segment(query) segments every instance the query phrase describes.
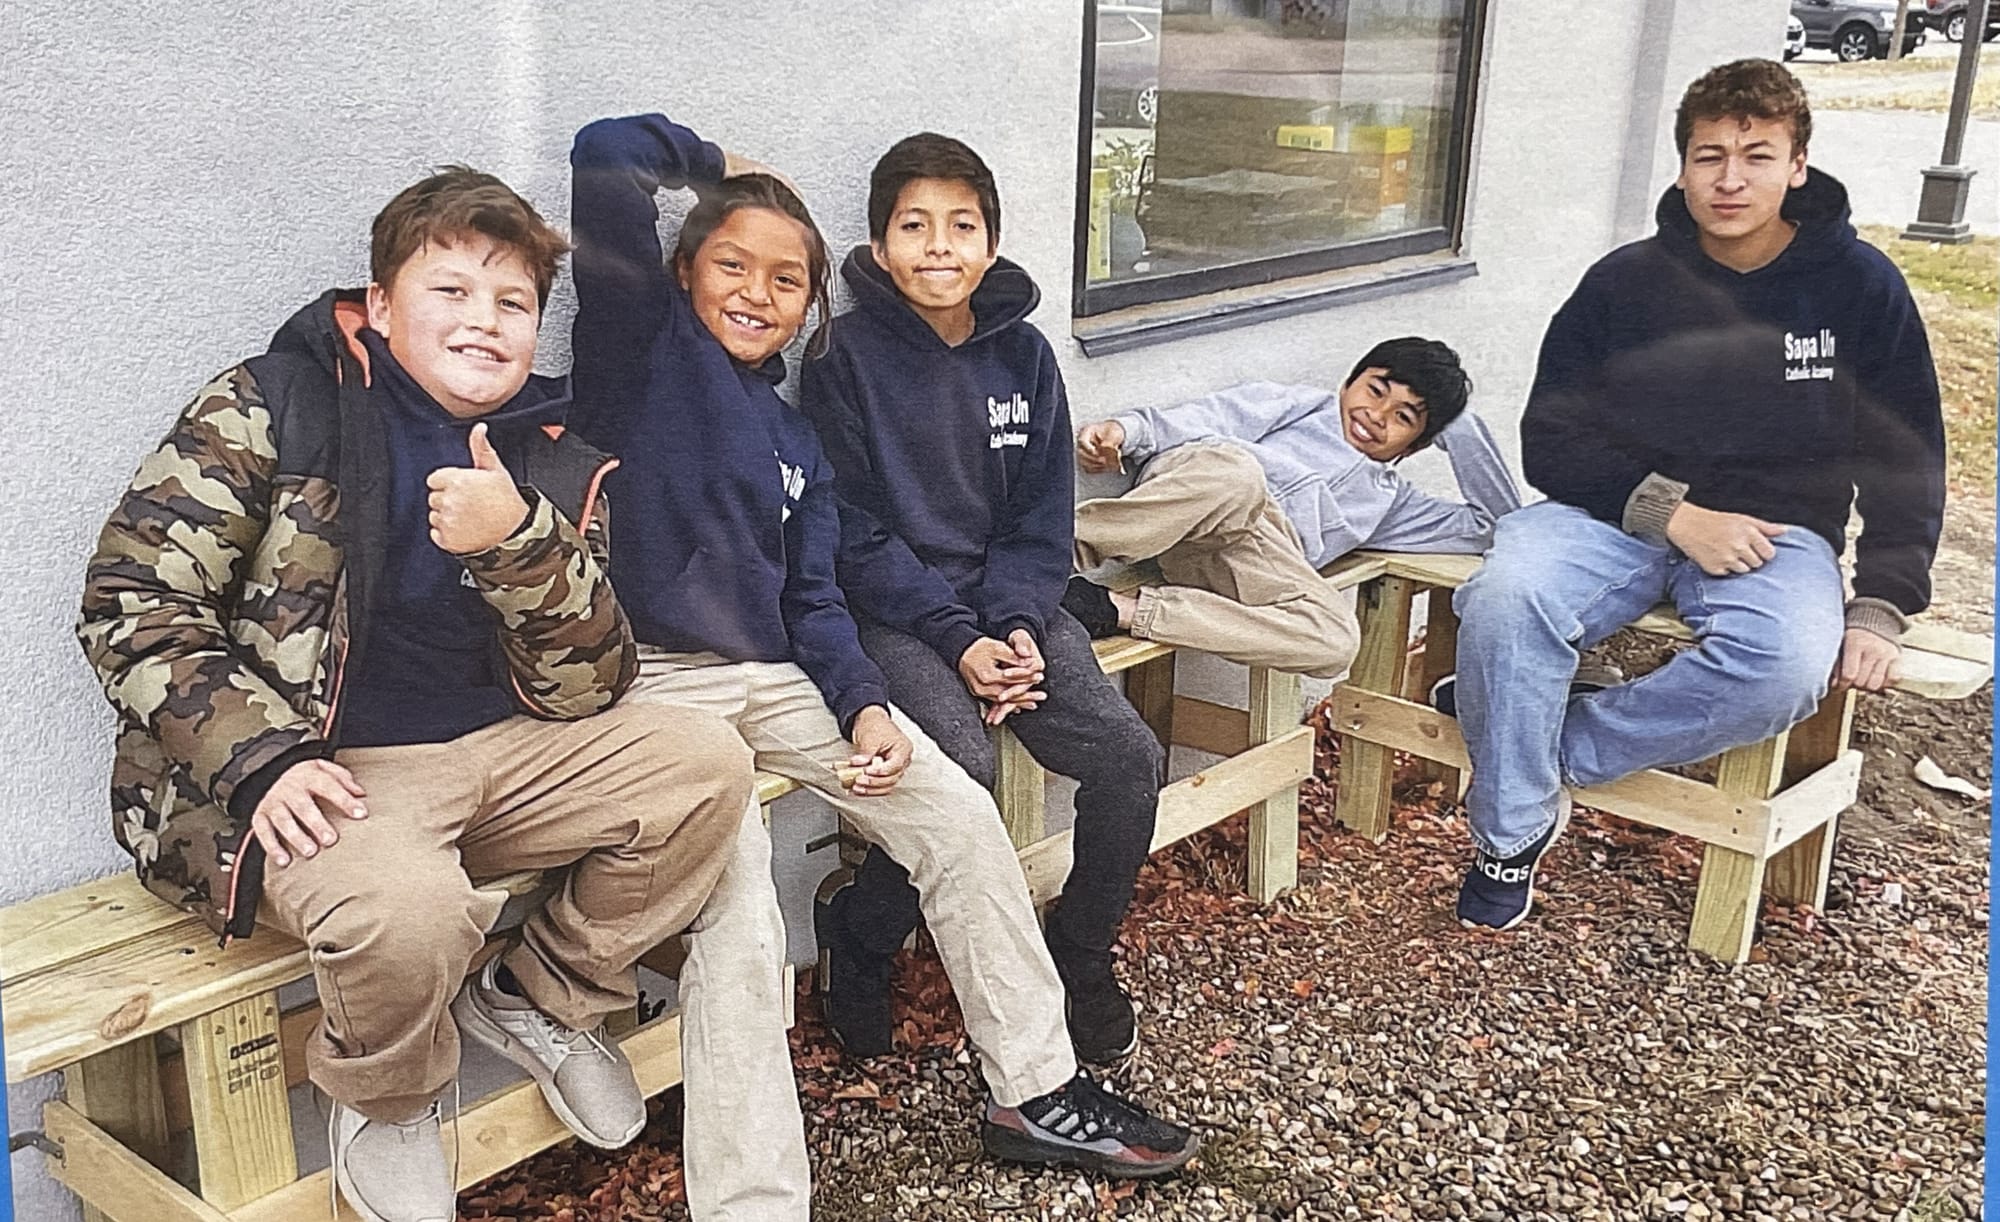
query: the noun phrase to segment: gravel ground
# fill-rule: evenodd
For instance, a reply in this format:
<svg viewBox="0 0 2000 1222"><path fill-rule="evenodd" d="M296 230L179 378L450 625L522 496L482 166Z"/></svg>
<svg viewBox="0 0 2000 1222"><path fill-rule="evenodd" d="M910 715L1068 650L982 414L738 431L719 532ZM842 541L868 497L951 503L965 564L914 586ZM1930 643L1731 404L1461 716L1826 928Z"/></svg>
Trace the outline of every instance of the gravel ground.
<svg viewBox="0 0 2000 1222"><path fill-rule="evenodd" d="M1143 1003L1141 1056L1116 1080L1160 1112L1203 1130L1204 1155L1176 1181L1118 1186L993 1164L978 1156L976 1122L980 1085L933 955L907 956L901 1017L907 1053L861 1066L843 1063L818 1025L807 985L794 1038L817 1180L816 1216L827 1219L1128 1218L1253 1219L1912 1219L1977 1218L1982 1155L1987 892L1984 809L1950 797L1848 818L1827 915L1767 906L1753 963L1726 969L1684 949L1699 846L1585 813L1550 857L1538 916L1514 935L1469 935L1450 921L1449 906L1466 853L1463 823L1436 789L1406 772L1395 831L1380 847L1333 828L1324 783L1306 788L1300 889L1264 910L1243 899L1241 820L1157 856L1143 875L1120 973ZM644 1219L684 1217L669 1095L652 1130L620 1159L563 1148L465 1196L466 1218ZM1938 762L1967 777L1991 731L1991 692L1961 707L1964 739ZM1868 745L1899 712L1889 701L1864 707L1862 744Z"/></svg>

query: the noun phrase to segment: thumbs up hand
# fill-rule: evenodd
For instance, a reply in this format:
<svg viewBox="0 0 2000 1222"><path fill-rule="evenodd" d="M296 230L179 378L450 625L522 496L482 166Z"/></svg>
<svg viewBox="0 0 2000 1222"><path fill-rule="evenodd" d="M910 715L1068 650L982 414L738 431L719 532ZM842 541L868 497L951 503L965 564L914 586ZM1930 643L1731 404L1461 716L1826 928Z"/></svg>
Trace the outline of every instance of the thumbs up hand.
<svg viewBox="0 0 2000 1222"><path fill-rule="evenodd" d="M494 547L514 533L528 515L528 507L513 479L488 440L486 424L475 424L469 437L472 466L468 468L442 467L428 476L430 538L445 552L466 556Z"/></svg>

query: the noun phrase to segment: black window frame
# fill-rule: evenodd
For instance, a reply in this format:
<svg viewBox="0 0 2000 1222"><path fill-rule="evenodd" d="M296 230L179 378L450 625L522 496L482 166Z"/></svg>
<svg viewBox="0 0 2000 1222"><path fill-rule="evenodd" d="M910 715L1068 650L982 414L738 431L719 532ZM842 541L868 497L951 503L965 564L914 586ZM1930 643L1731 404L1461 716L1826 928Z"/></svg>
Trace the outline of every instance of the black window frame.
<svg viewBox="0 0 2000 1222"><path fill-rule="evenodd" d="M1095 128L1096 48L1099 0L1084 0L1082 65L1079 104L1071 316L1081 320L1133 307L1187 299L1211 293L1384 262L1399 258L1460 249L1471 167L1471 141L1485 31L1487 0L1461 0L1464 6L1464 41L1455 84L1455 105L1445 157L1447 172L1442 225L1223 266L1198 269L1130 281L1088 282L1088 233L1091 208L1090 185Z"/></svg>

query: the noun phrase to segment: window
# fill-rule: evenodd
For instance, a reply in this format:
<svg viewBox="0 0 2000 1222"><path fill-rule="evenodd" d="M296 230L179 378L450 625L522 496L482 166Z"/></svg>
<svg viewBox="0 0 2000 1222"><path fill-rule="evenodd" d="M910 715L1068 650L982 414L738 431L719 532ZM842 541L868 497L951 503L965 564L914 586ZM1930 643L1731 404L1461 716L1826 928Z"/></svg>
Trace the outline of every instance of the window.
<svg viewBox="0 0 2000 1222"><path fill-rule="evenodd" d="M1090 119L1081 153L1075 312L1084 315L1453 247L1464 184L1479 0L1096 0L1088 5L1083 98Z"/></svg>

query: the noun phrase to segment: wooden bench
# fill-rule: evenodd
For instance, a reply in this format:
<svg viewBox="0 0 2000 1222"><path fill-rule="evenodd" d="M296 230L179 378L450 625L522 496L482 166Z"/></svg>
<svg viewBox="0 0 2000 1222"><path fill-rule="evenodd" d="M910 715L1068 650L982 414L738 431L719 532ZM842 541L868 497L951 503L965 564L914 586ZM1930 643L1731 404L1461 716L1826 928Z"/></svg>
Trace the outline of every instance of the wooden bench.
<svg viewBox="0 0 2000 1222"><path fill-rule="evenodd" d="M281 1012L277 990L312 975L305 946L268 929L223 951L204 924L163 902L126 873L0 909L0 1000L9 1083L61 1070L65 1096L44 1106L42 1122L51 1173L83 1198L90 1222L296 1222L327 1219L327 1172L299 1178L287 1090L304 1080L303 1042L320 1017L317 1003ZM1117 637L1096 643L1101 666L1125 675L1128 693L1160 737L1233 756L1162 791L1156 848L1244 810L1251 811L1250 889L1264 900L1296 882L1297 787L1312 769L1312 731L1301 725L1297 678L1253 672L1249 713L1173 696L1173 648ZM466 1107L459 1120L460 1187L479 1182L570 1136L530 1082L518 1083ZM1037 901L1055 897L1070 866L1070 833L1043 836L1043 775L1003 728L998 798ZM679 1015L671 1012L640 1025L612 1024L648 1097L681 1082ZM530 902L544 881L530 872L482 883ZM765 806L800 786L784 778L760 773L757 793ZM676 937L641 961L671 975L681 958ZM190 1136L194 1189L169 1173Z"/></svg>
<svg viewBox="0 0 2000 1222"><path fill-rule="evenodd" d="M1700 840L1706 845L1688 945L1720 960L1741 963L1749 954L1761 895L1815 907L1824 905L1837 817L1855 801L1862 758L1850 745L1856 693L1829 693L1816 712L1784 734L1722 754L1713 785L1655 770L1576 792L1577 803ZM1340 823L1380 842L1389 830L1394 752L1402 751L1451 771L1470 766L1456 721L1404 696L1414 678L1419 692L1456 667L1456 621L1450 595L1478 569L1480 557L1363 552L1347 556L1324 571L1336 584L1359 587L1360 649L1347 680L1331 693L1331 720L1341 743L1336 817ZM1917 623L1906 633L1897 690L1939 699L1963 698L1980 689L1992 676L1992 640L1934 625ZM1635 623L1634 628L1683 641L1694 636L1669 607L1662 606ZM1408 674L1413 607L1419 594L1427 595L1426 638L1419 675Z"/></svg>

